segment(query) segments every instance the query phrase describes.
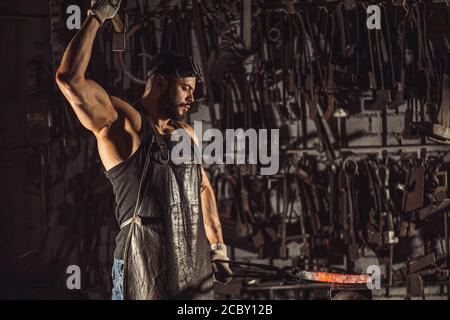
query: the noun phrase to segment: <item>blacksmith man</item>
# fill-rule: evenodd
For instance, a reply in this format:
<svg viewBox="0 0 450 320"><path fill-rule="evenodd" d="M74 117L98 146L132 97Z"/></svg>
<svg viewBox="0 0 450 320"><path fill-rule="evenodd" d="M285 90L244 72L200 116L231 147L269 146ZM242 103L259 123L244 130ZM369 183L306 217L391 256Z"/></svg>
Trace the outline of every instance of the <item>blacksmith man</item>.
<svg viewBox="0 0 450 320"><path fill-rule="evenodd" d="M106 175L112 184L117 204L117 218L121 229L117 237L113 270L113 299L212 299L213 269L215 280L226 283L231 280L232 273L227 263L215 260L228 260L223 238L214 194L207 176L201 166L191 161L176 166L169 157L174 144L170 138L172 132L177 129L187 130L193 140L197 141L193 129L182 120L192 106L197 79L202 77L201 70L191 57L172 53L160 54L151 64L145 89L141 101L143 112L139 111L122 99L110 95L98 84L85 76L96 34L102 24L116 15L121 1L103 0L97 2L89 11L86 21L67 47L56 76L59 87L73 108L82 125L95 135L101 160L106 170Z"/></svg>

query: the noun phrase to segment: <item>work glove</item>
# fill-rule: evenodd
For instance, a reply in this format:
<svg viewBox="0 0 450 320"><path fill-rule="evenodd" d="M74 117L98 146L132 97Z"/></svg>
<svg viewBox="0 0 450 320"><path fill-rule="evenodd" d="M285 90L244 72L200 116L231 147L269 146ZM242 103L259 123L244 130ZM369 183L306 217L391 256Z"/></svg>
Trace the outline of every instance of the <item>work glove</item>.
<svg viewBox="0 0 450 320"><path fill-rule="evenodd" d="M211 244L211 259L214 277L214 280L220 283L225 284L229 283L232 279L233 273L229 266L229 263L225 262L217 261L220 260L229 261L227 254L227 247L222 243Z"/></svg>
<svg viewBox="0 0 450 320"><path fill-rule="evenodd" d="M120 7L121 1L122 0L98 0L96 1L91 1L91 3L93 3L91 7L88 11L88 15L92 15L93 16L99 21L102 26L104 22L109 19L113 19L116 15Z"/></svg>

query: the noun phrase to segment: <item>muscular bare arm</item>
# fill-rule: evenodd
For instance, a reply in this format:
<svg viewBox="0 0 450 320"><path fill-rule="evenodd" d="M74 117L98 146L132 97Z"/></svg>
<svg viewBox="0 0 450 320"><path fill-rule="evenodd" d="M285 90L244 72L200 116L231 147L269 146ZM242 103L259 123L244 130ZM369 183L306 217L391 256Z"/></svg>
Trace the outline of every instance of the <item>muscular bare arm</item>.
<svg viewBox="0 0 450 320"><path fill-rule="evenodd" d="M232 279L233 272L230 268L229 264L224 261L229 261L226 246L222 245L218 247L214 247L217 244L224 244L223 240L222 229L218 213L215 196L212 187L204 169L200 169L202 173L201 198L204 223L207 238L210 244L214 246L211 246L211 261L215 280L224 284L229 283Z"/></svg>
<svg viewBox="0 0 450 320"><path fill-rule="evenodd" d="M138 112L126 102L116 97L110 95L96 82L85 77L85 73L91 57L93 42L100 26L98 20L92 16L88 16L82 27L70 42L64 54L56 75L56 80L60 89L71 105L82 125L95 134L98 144L98 151L103 164L107 170L127 159L132 153L136 151L140 143L138 132L141 126L141 119Z"/></svg>
<svg viewBox="0 0 450 320"><path fill-rule="evenodd" d="M219 243L224 243L223 238L221 225L218 213L216 201L213 189L207 176L203 168L201 170L202 174L201 195L201 199L203 215L204 222L206 233L207 238L210 244Z"/></svg>
<svg viewBox="0 0 450 320"><path fill-rule="evenodd" d="M118 114L112 104L110 97L102 87L95 82L85 78L85 73L91 56L93 43L100 25L97 19L92 16L88 16L82 27L70 42L64 54L56 75L56 80L59 87L73 108L78 118L84 127L93 132L98 133L104 128L109 126L118 118Z"/></svg>
<svg viewBox="0 0 450 320"><path fill-rule="evenodd" d="M201 188L201 198L203 217L206 234L208 240L210 244L220 243L224 243L223 238L221 225L217 208L216 200L214 192L208 177L204 169L201 168L202 179ZM193 128L185 123L180 123L187 131L197 145L199 144L198 139Z"/></svg>

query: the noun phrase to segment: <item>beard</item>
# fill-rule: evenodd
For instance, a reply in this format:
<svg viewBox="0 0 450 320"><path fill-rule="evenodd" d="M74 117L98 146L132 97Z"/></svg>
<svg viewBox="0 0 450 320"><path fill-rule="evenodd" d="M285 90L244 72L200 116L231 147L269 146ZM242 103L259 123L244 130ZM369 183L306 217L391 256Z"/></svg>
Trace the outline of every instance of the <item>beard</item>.
<svg viewBox="0 0 450 320"><path fill-rule="evenodd" d="M160 97L158 101L158 111L160 114L165 116L172 120L180 121L184 119L184 113L181 112L181 108L182 104L177 101L175 90L169 87Z"/></svg>

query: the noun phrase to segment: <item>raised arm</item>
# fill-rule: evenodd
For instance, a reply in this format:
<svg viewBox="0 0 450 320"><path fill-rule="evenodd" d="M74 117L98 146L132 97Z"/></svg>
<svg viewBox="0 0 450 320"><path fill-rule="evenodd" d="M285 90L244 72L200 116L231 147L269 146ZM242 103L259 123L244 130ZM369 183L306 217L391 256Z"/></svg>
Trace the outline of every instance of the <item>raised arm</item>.
<svg viewBox="0 0 450 320"><path fill-rule="evenodd" d="M56 79L58 86L73 108L78 118L84 127L93 132L98 133L104 128L109 126L116 120L118 116L117 112L113 106L110 97L104 89L98 84L90 79L86 79L85 74L91 56L94 39L102 23L107 19L111 19L117 13L118 5L115 7L111 6L108 1L99 1L91 10L82 27L70 42L64 54L56 75Z"/></svg>
<svg viewBox="0 0 450 320"><path fill-rule="evenodd" d="M111 4L114 0L100 0L92 7L82 27L70 42L64 54L56 75L57 84L71 105L82 125L95 134L100 157L106 171L125 160L138 149L141 139L138 133L141 126L141 118L139 113L125 101L110 95L98 84L92 80L86 79L85 74L91 56L93 43L98 30L105 20L113 18L117 12L119 3L115 7Z"/></svg>

